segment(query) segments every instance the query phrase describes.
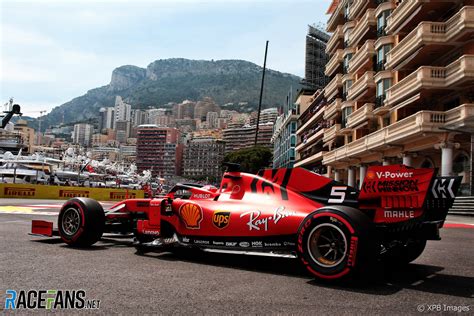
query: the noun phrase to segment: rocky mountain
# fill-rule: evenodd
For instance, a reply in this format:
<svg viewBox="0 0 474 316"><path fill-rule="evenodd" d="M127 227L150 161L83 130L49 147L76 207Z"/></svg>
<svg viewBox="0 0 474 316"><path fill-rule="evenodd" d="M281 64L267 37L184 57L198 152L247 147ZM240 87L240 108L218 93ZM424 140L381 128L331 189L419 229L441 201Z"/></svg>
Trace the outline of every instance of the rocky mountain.
<svg viewBox="0 0 474 316"><path fill-rule="evenodd" d="M248 102L250 109L255 109L258 104L262 68L250 62L241 60L222 60L214 61L179 59L163 59L152 62L146 69L131 65L122 66L115 69L112 74L111 81L108 85L90 90L84 95L76 98L54 109L44 119L44 127L55 125L63 121L64 116L64 123L93 120L97 117L100 108L114 105L115 96L119 95L134 108L160 107L170 102L180 102L187 99L197 101L207 96L211 97L220 105L228 103L234 103L236 108L239 102ZM300 78L293 75L272 70L267 70L266 74L263 101L264 107L276 106L282 105L290 88L294 91L300 87Z"/></svg>

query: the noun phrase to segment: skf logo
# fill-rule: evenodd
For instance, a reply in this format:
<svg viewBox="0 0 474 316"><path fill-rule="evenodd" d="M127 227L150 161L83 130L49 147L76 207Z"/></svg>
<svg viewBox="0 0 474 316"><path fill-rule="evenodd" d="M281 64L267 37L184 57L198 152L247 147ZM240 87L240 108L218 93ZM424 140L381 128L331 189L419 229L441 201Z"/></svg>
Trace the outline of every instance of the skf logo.
<svg viewBox="0 0 474 316"><path fill-rule="evenodd" d="M212 218L212 222L214 226L220 229L223 229L229 225L230 219L230 212L220 211L215 211Z"/></svg>
<svg viewBox="0 0 474 316"><path fill-rule="evenodd" d="M81 190L60 190L59 193L59 197L65 197L69 198L78 197L89 197L89 191Z"/></svg>
<svg viewBox="0 0 474 316"><path fill-rule="evenodd" d="M4 190L4 195L7 196L20 196L24 197L35 196L35 189L33 188L21 188L9 187L5 187Z"/></svg>
<svg viewBox="0 0 474 316"><path fill-rule="evenodd" d="M135 198L136 198L136 193L128 193L128 196L126 192L110 192L109 197L114 200L122 200L127 198L127 196L132 199Z"/></svg>
<svg viewBox="0 0 474 316"><path fill-rule="evenodd" d="M179 212L180 216L184 223L187 229L198 229L200 228L200 224L203 218L202 210L200 206L192 203L185 203L180 207Z"/></svg>

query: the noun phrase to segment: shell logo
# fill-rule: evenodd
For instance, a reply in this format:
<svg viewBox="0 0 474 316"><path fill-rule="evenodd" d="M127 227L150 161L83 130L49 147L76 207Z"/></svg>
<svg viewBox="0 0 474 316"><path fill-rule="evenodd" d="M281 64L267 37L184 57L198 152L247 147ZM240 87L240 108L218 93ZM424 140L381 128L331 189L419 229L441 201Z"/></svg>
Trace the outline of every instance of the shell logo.
<svg viewBox="0 0 474 316"><path fill-rule="evenodd" d="M366 175L367 179L368 179L372 180L376 178L375 177L376 175L374 171L369 171L369 173L368 171Z"/></svg>
<svg viewBox="0 0 474 316"><path fill-rule="evenodd" d="M187 229L198 229L200 228L200 224L203 218L202 210L200 206L196 204L191 203L187 203L185 204L184 204L180 207L179 212L180 216L184 223Z"/></svg>

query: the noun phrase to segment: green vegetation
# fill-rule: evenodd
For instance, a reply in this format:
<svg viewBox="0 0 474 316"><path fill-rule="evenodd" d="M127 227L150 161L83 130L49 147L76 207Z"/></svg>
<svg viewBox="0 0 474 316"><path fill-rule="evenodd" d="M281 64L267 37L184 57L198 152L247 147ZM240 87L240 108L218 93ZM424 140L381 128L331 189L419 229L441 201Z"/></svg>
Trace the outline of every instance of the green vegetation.
<svg viewBox="0 0 474 316"><path fill-rule="evenodd" d="M272 160L272 153L270 149L266 147L253 147L240 150L226 154L224 158L224 162L237 163L241 165L241 171L256 174L260 169L269 168Z"/></svg>
<svg viewBox="0 0 474 316"><path fill-rule="evenodd" d="M166 59L153 62L145 69L133 66L122 66L115 69L112 74L112 79L109 85L90 90L84 95L76 98L54 109L44 117L43 128L62 123L85 121L98 116L101 107L114 106L115 98L118 94L134 108L164 107L169 102L180 102L187 100L199 101L205 97L211 97L219 105L234 103L224 108L243 111L255 110L258 104L262 68L250 62L239 60L206 61L200 60L174 59ZM295 91L300 88L300 78L294 75L268 70L266 74L263 102L264 107L279 106L285 102L287 93L291 88ZM239 102L248 102L248 107L240 109Z"/></svg>

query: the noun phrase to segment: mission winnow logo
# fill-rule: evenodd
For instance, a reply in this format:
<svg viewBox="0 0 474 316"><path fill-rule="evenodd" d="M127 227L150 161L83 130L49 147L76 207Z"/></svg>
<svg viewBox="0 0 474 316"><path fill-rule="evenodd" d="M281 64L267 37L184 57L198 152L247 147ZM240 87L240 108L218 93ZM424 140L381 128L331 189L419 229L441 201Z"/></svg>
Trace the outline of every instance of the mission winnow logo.
<svg viewBox="0 0 474 316"><path fill-rule="evenodd" d="M5 310L28 309L43 309L47 310L72 309L100 309L100 300L86 298L86 292L83 290L6 290Z"/></svg>

